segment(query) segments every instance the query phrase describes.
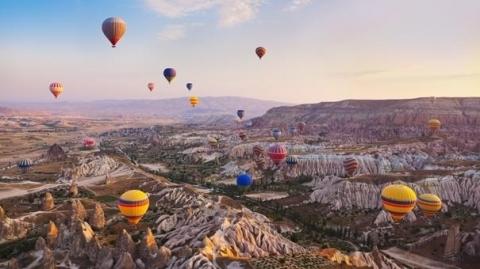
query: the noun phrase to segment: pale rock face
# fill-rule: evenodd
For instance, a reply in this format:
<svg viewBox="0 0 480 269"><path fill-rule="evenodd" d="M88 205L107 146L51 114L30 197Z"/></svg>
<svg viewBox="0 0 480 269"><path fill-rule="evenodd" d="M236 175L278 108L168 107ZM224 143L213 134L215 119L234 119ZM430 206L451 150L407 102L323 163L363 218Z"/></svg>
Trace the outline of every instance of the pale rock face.
<svg viewBox="0 0 480 269"><path fill-rule="evenodd" d="M119 163L113 159L109 157L104 155L105 156L93 156L81 159L80 158L79 164L72 170L71 174L77 177L86 177L101 176L113 171L119 167Z"/></svg>
<svg viewBox="0 0 480 269"><path fill-rule="evenodd" d="M7 217L6 217L2 220L0 220L0 242L20 239L25 237L29 231L34 226L30 223L19 219L11 219Z"/></svg>
<svg viewBox="0 0 480 269"><path fill-rule="evenodd" d="M94 209L90 214L88 220L89 223L94 229L99 230L104 228L105 224L105 217L104 212L101 205L99 203L95 203L95 205Z"/></svg>
<svg viewBox="0 0 480 269"><path fill-rule="evenodd" d="M53 209L55 205L53 196L52 195L50 192L46 192L42 200L42 210L48 211L49 210Z"/></svg>
<svg viewBox="0 0 480 269"><path fill-rule="evenodd" d="M113 268L116 269L133 269L137 268L135 263L130 253L128 252L124 252L120 253L119 257Z"/></svg>
<svg viewBox="0 0 480 269"><path fill-rule="evenodd" d="M3 208L0 206L0 221L4 220L6 217L7 217L5 212Z"/></svg>
<svg viewBox="0 0 480 269"><path fill-rule="evenodd" d="M175 212L170 216L175 216L175 226L169 225L169 229L165 230L163 224L167 219L170 223L173 218L163 215L157 220L162 232L157 235L157 239L165 242L164 246L172 250L173 256L168 268L210 268L210 261L219 256L230 255L236 257L257 257L271 255L279 255L303 252L303 248L285 239L272 228L268 218L244 208L234 208L182 188L165 188L154 196L158 199L156 204L159 209L165 208ZM205 267L187 267L193 263L205 263ZM200 254L194 252L186 251L186 246L190 249L199 249Z"/></svg>
<svg viewBox="0 0 480 269"><path fill-rule="evenodd" d="M86 210L81 201L77 199L73 199L72 201L71 199L70 216L71 220L74 221L77 219L82 220L82 221L86 219L87 215L87 214Z"/></svg>
<svg viewBox="0 0 480 269"><path fill-rule="evenodd" d="M134 255L135 253L135 244L130 234L124 229L123 229L120 235L117 240L115 250L115 257L119 257L122 253L129 253L130 255Z"/></svg>
<svg viewBox="0 0 480 269"><path fill-rule="evenodd" d="M381 208L381 202L380 195L381 191L387 184L377 185L347 180L333 176L327 176L325 177L316 177L309 185L313 190L310 196L310 202L316 202L330 205L332 210L351 209L355 207L363 209L377 209ZM414 183L394 182L392 183L403 183L413 188L418 195L425 193L433 193L441 197L445 204L443 210L447 211L450 204L457 203L477 209L480 213L480 171L470 171L453 176L450 175L437 178L427 178Z"/></svg>

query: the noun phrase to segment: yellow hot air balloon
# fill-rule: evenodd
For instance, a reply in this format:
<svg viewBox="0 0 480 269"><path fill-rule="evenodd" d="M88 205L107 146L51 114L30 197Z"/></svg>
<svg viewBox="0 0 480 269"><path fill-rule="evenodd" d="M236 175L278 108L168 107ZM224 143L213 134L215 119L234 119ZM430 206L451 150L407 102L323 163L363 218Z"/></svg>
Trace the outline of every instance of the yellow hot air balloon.
<svg viewBox="0 0 480 269"><path fill-rule="evenodd" d="M442 206L442 202L440 198L436 195L427 193L428 194L423 194L418 197L418 199L417 203L419 207L422 211L425 216L430 217L434 216L435 215L441 210Z"/></svg>
<svg viewBox="0 0 480 269"><path fill-rule="evenodd" d="M433 132L437 131L441 126L441 122L437 119L430 119L428 122L428 128Z"/></svg>
<svg viewBox="0 0 480 269"><path fill-rule="evenodd" d="M193 107L194 107L199 104L199 98L195 96L193 96L189 98L190 103L192 106Z"/></svg>
<svg viewBox="0 0 480 269"><path fill-rule="evenodd" d="M414 191L409 187L405 185L401 184L394 184L386 186L382 191L381 196L384 210L390 213L393 220L397 222L401 220L406 215L413 210L417 199Z"/></svg>
<svg viewBox="0 0 480 269"><path fill-rule="evenodd" d="M122 194L118 201L118 207L122 215L127 218L128 222L131 224L137 224L145 214L149 207L149 199L147 194L139 190L129 190Z"/></svg>

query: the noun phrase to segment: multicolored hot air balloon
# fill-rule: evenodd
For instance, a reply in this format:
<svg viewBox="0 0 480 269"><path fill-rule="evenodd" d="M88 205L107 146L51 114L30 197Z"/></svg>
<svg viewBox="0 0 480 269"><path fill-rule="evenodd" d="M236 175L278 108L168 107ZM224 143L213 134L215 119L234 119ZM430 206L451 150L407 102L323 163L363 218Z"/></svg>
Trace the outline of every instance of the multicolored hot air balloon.
<svg viewBox="0 0 480 269"><path fill-rule="evenodd" d="M118 17L110 17L105 20L102 25L102 30L107 39L111 42L113 48L115 48L117 43L122 37L126 31L126 23L122 18Z"/></svg>
<svg viewBox="0 0 480 269"><path fill-rule="evenodd" d="M281 130L277 128L273 128L272 131L272 135L274 138L274 139L278 141L278 140L282 134Z"/></svg>
<svg viewBox="0 0 480 269"><path fill-rule="evenodd" d="M127 219L129 223L133 225L138 224L141 219L147 211L149 207L149 199L147 194L142 191L138 190L129 190L122 194L117 203L117 205L122 215Z"/></svg>
<svg viewBox="0 0 480 269"><path fill-rule="evenodd" d="M262 59L263 57L266 53L266 49L263 47L257 47L255 51L255 52L259 59Z"/></svg>
<svg viewBox="0 0 480 269"><path fill-rule="evenodd" d="M155 84L152 82L151 82L147 84L147 86L151 93L154 89L155 87Z"/></svg>
<svg viewBox="0 0 480 269"><path fill-rule="evenodd" d="M236 180L237 186L242 188L246 188L252 185L253 184L253 180L251 176L247 173L244 172L238 175Z"/></svg>
<svg viewBox="0 0 480 269"><path fill-rule="evenodd" d="M239 135L239 137L243 142L247 137L247 136L245 132L239 132L238 137Z"/></svg>
<svg viewBox="0 0 480 269"><path fill-rule="evenodd" d="M50 91L56 99L59 95L63 93L64 89L63 85L61 83L57 82L52 82L49 86Z"/></svg>
<svg viewBox="0 0 480 269"><path fill-rule="evenodd" d="M358 168L358 162L355 158L349 157L348 157L343 160L343 165L346 172L346 174L348 177L352 177L354 175Z"/></svg>
<svg viewBox="0 0 480 269"><path fill-rule="evenodd" d="M22 170L23 173L26 173L30 168L33 164L33 162L29 159L23 159L25 160L21 160L17 163L17 167L21 170Z"/></svg>
<svg viewBox="0 0 480 269"><path fill-rule="evenodd" d="M84 138L82 145L83 144L84 149L90 150L94 148L95 148L96 144L96 142L93 138L89 137L85 137L87 138Z"/></svg>
<svg viewBox="0 0 480 269"><path fill-rule="evenodd" d="M287 155L287 150L284 145L278 144L274 144L270 146L268 150L268 154L271 159L274 163L275 165L279 165L285 158Z"/></svg>
<svg viewBox="0 0 480 269"><path fill-rule="evenodd" d="M253 152L255 157L264 156L265 152L265 150L259 145L255 145L253 148Z"/></svg>
<svg viewBox="0 0 480 269"><path fill-rule="evenodd" d="M240 120L242 120L245 114L245 110L237 110L237 115Z"/></svg>
<svg viewBox="0 0 480 269"><path fill-rule="evenodd" d="M441 126L441 122L437 119L430 119L428 122L428 127L432 132L436 132Z"/></svg>
<svg viewBox="0 0 480 269"><path fill-rule="evenodd" d="M296 156L290 155L286 157L286 161L287 165L291 166L295 166L298 162L298 158Z"/></svg>
<svg viewBox="0 0 480 269"><path fill-rule="evenodd" d="M384 187L381 193L381 197L383 205L384 210L390 213L393 220L397 222L403 219L405 215L411 212L415 206L417 198L415 192L409 187L405 185L401 184L392 184Z"/></svg>
<svg viewBox="0 0 480 269"><path fill-rule="evenodd" d="M165 78L166 78L169 83L171 83L171 82L176 76L176 70L173 68L165 68L163 74Z"/></svg>
<svg viewBox="0 0 480 269"><path fill-rule="evenodd" d="M193 86L193 84L192 83L188 83L187 82L186 87L189 91L192 90Z"/></svg>
<svg viewBox="0 0 480 269"><path fill-rule="evenodd" d="M192 107L194 107L199 104L199 98L194 96L193 96L189 98L190 103Z"/></svg>
<svg viewBox="0 0 480 269"><path fill-rule="evenodd" d="M418 198L417 203L418 207L422 210L423 214L428 217L431 217L435 215L441 210L442 206L442 202L440 198L436 195L427 193L428 194L421 194Z"/></svg>
<svg viewBox="0 0 480 269"><path fill-rule="evenodd" d="M304 122L299 122L297 125L297 127L301 134L302 133L303 133L305 129L306 125L306 123Z"/></svg>

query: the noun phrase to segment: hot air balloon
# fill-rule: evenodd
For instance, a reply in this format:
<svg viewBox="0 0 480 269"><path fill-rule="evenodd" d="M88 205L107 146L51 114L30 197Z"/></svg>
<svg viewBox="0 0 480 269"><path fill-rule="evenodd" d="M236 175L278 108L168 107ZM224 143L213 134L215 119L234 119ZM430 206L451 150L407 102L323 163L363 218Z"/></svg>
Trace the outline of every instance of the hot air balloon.
<svg viewBox="0 0 480 269"><path fill-rule="evenodd" d="M383 205L384 210L390 213L393 220L397 222L403 219L405 215L411 212L415 206L417 198L415 192L409 187L405 185L401 184L392 184L384 187L381 193L381 197Z"/></svg>
<svg viewBox="0 0 480 269"><path fill-rule="evenodd" d="M253 122L252 121L248 121L245 123L245 127L247 128L251 128L253 126Z"/></svg>
<svg viewBox="0 0 480 269"><path fill-rule="evenodd" d="M152 92L154 90L155 86L156 85L152 82L151 82L147 84L148 89Z"/></svg>
<svg viewBox="0 0 480 269"><path fill-rule="evenodd" d="M208 137L208 142L211 147L214 148L218 147L218 139L217 139L213 137Z"/></svg>
<svg viewBox="0 0 480 269"><path fill-rule="evenodd" d="M122 215L127 219L130 224L137 224L145 214L149 207L149 199L147 194L142 191L138 190L129 190L122 194L118 201L117 205Z"/></svg>
<svg viewBox="0 0 480 269"><path fill-rule="evenodd" d="M171 82L176 76L176 70L173 68L166 68L163 73L164 77L166 78L169 83L171 83Z"/></svg>
<svg viewBox="0 0 480 269"><path fill-rule="evenodd" d="M298 158L295 156L290 155L286 157L286 161L287 165L291 166L295 166L298 162Z"/></svg>
<svg viewBox="0 0 480 269"><path fill-rule="evenodd" d="M274 144L270 146L268 150L268 154L271 159L274 163L275 165L279 165L285 158L287 155L287 151L285 147L283 145L279 144Z"/></svg>
<svg viewBox="0 0 480 269"><path fill-rule="evenodd" d="M266 53L266 49L263 47L257 47L255 51L256 55L260 58L258 59L262 59L262 58Z"/></svg>
<svg viewBox="0 0 480 269"><path fill-rule="evenodd" d="M192 90L193 86L193 84L192 83L188 83L187 82L186 87L189 91Z"/></svg>
<svg viewBox="0 0 480 269"><path fill-rule="evenodd" d="M252 185L253 181L252 177L248 174L244 172L238 175L236 180L237 186L242 188L246 188Z"/></svg>
<svg viewBox="0 0 480 269"><path fill-rule="evenodd" d="M194 96L193 96L189 98L190 103L192 107L194 107L199 104L199 98Z"/></svg>
<svg viewBox="0 0 480 269"><path fill-rule="evenodd" d="M266 161L265 160L263 156L261 158L257 158L255 161L256 165L258 169L263 170L265 166Z"/></svg>
<svg viewBox="0 0 480 269"><path fill-rule="evenodd" d="M23 173L26 173L30 168L33 164L33 162L32 161L28 159L23 159L25 160L21 160L17 163L17 167L21 170L22 170Z"/></svg>
<svg viewBox="0 0 480 269"><path fill-rule="evenodd" d="M265 152L263 148L259 145L255 145L253 148L253 152L255 157L264 156Z"/></svg>
<svg viewBox="0 0 480 269"><path fill-rule="evenodd" d="M93 138L89 137L85 137L87 138L84 138L82 145L83 144L84 149L90 150L94 148L95 148L96 144L96 142Z"/></svg>
<svg viewBox="0 0 480 269"><path fill-rule="evenodd" d="M49 85L49 87L50 91L56 99L59 95L63 93L64 89L62 84L58 82L54 82Z"/></svg>
<svg viewBox="0 0 480 269"><path fill-rule="evenodd" d="M437 119L430 119L428 122L428 127L432 132L436 132L441 126L441 122Z"/></svg>
<svg viewBox="0 0 480 269"><path fill-rule="evenodd" d="M295 136L297 133L297 128L293 127L294 126L290 126L289 129L289 133L291 136Z"/></svg>
<svg viewBox="0 0 480 269"><path fill-rule="evenodd" d="M304 122L299 122L297 125L297 127L301 134L302 133L303 133L306 126L306 123Z"/></svg>
<svg viewBox="0 0 480 269"><path fill-rule="evenodd" d="M430 217L434 216L435 215L441 210L442 206L442 202L440 198L437 195L433 194L422 194L418 197L417 204L422 211L425 216Z"/></svg>
<svg viewBox="0 0 480 269"><path fill-rule="evenodd" d="M280 129L276 128L272 129L272 136L276 139L274 140L278 140L280 137L282 133Z"/></svg>
<svg viewBox="0 0 480 269"><path fill-rule="evenodd" d="M238 135L241 140L244 141L247 137L246 133L244 132L240 132Z"/></svg>
<svg viewBox="0 0 480 269"><path fill-rule="evenodd" d="M117 43L122 37L126 31L126 23L122 18L118 17L110 17L105 20L102 25L102 30L104 34L111 43L113 48L115 48Z"/></svg>
<svg viewBox="0 0 480 269"><path fill-rule="evenodd" d="M244 116L245 112L245 110L237 110L237 115L240 120L242 120Z"/></svg>
<svg viewBox="0 0 480 269"><path fill-rule="evenodd" d="M355 158L349 157L343 160L343 165L345 170L348 177L350 177L354 175L358 168L358 162Z"/></svg>

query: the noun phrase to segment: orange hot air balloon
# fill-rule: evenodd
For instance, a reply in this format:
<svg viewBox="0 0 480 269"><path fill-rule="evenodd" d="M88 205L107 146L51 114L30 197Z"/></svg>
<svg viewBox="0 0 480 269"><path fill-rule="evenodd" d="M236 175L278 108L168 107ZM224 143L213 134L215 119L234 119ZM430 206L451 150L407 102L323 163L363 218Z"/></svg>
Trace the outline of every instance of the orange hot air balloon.
<svg viewBox="0 0 480 269"><path fill-rule="evenodd" d="M49 87L50 91L56 99L59 95L63 93L64 89L62 84L58 82L52 82Z"/></svg>
<svg viewBox="0 0 480 269"><path fill-rule="evenodd" d="M428 122L428 127L432 132L436 132L441 126L441 122L437 119L430 119Z"/></svg>
<svg viewBox="0 0 480 269"><path fill-rule="evenodd" d="M262 58L266 53L266 49L263 47L257 47L255 51L257 56L260 58L258 59L262 59Z"/></svg>
<svg viewBox="0 0 480 269"><path fill-rule="evenodd" d="M154 90L155 86L155 84L151 82L150 83L149 82L147 86L148 88L151 92Z"/></svg>
<svg viewBox="0 0 480 269"><path fill-rule="evenodd" d="M194 96L193 96L189 98L190 103L192 106L193 107L194 107L199 104L199 98Z"/></svg>
<svg viewBox="0 0 480 269"><path fill-rule="evenodd" d="M118 17L110 17L105 20L102 25L102 30L107 39L111 42L113 48L115 48L117 43L122 37L126 31L126 23L122 18Z"/></svg>

